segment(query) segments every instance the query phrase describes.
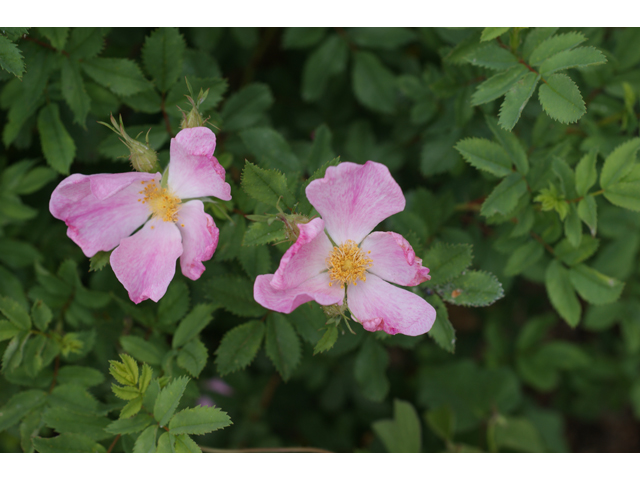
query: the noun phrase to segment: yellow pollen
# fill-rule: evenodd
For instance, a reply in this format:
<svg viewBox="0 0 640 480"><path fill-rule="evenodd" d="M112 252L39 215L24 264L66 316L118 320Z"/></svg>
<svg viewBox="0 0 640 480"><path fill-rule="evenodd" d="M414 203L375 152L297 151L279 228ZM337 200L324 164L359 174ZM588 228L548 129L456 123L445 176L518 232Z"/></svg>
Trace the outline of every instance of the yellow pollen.
<svg viewBox="0 0 640 480"><path fill-rule="evenodd" d="M365 271L373 266L373 262L367 255L370 251L366 253L361 250L353 240L349 240L339 247L334 247L326 261L331 281L328 286L332 286L336 282L340 282L342 289L347 284L351 283L357 286L357 280L366 281Z"/></svg>
<svg viewBox="0 0 640 480"><path fill-rule="evenodd" d="M155 179L148 182L142 181L143 184L147 183L144 189L138 193L145 195L142 204L147 204L153 216L161 219L166 222L170 221L175 223L177 220L177 215L181 201L178 197L172 194L165 188L161 188L155 183Z"/></svg>

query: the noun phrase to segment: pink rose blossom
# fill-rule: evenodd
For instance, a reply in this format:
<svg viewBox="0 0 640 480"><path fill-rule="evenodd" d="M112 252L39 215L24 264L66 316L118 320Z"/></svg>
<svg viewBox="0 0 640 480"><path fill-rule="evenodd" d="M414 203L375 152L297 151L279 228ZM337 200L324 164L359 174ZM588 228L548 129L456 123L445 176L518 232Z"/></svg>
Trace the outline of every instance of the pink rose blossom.
<svg viewBox="0 0 640 480"><path fill-rule="evenodd" d="M183 275L193 280L199 279L205 268L202 262L210 259L217 247L219 232L211 216L204 212L204 204L198 197L214 196L223 200L231 200L230 185L225 182L225 170L213 155L216 139L212 131L204 127L183 129L171 142L169 165L164 173L169 176L163 184L162 174L137 172L89 175L74 174L62 181L54 191L50 201L50 211L55 218L65 221L69 238L79 245L85 255L91 257L100 251L113 251L109 259L115 275L127 290L132 301L138 303L149 298L157 302L165 293L175 273L175 262L179 257Z"/></svg>
<svg viewBox="0 0 640 480"><path fill-rule="evenodd" d="M435 321L436 313L433 307L418 295L395 286L388 282L404 286L415 286L429 279L429 269L422 266L422 260L416 256L410 244L399 234L392 232L371 232L381 221L405 209L405 197L385 165L369 161L363 165L344 163L327 169L325 177L311 182L306 189L307 198L321 216L298 226L300 234L297 240L285 253L275 274L257 276L254 288L254 299L265 308L288 314L303 303L314 300L321 305L342 305L345 299L353 318L369 331L383 330L390 334L420 335L428 331Z"/></svg>

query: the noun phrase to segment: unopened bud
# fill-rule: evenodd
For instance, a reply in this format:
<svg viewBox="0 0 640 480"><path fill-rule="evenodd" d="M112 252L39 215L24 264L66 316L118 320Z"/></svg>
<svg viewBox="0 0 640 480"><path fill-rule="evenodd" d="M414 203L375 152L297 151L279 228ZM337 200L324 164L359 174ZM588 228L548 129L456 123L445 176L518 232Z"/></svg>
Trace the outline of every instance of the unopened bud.
<svg viewBox="0 0 640 480"><path fill-rule="evenodd" d="M126 132L124 128L121 116L119 117L120 123L116 122L112 114L110 117L113 127L103 122L97 122L108 127L117 134L122 142L130 151L129 159L133 168L139 172L145 172L149 173L158 171L158 162L157 153L149 145L149 130L146 135L145 144L136 140L131 138Z"/></svg>
<svg viewBox="0 0 640 480"><path fill-rule="evenodd" d="M284 223L285 229L285 235L288 241L294 242L299 238L300 232L298 224L306 224L311 220L307 217L302 215L296 214L291 214L289 215L281 213L283 214L278 214L278 218Z"/></svg>
<svg viewBox="0 0 640 480"><path fill-rule="evenodd" d="M189 93L190 94L185 96L191 105L191 109L189 113L187 113L178 107L183 115L183 119L181 123L181 129L204 126L208 119L203 117L199 110L199 108L206 99L210 90L203 91L201 88L196 101L193 98L193 93L192 88L186 76L185 79Z"/></svg>

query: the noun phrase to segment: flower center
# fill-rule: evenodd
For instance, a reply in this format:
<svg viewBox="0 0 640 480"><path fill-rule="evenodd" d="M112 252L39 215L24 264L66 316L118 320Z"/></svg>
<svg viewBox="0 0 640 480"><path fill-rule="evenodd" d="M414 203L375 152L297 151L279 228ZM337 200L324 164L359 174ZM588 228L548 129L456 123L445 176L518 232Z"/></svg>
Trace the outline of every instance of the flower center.
<svg viewBox="0 0 640 480"><path fill-rule="evenodd" d="M162 188L156 183L155 179L148 181L142 181L141 183L146 186L139 193L144 195L144 198L139 199L143 204L147 204L153 216L160 218L166 222L170 221L175 223L177 220L177 214L181 200L176 196L170 193L167 188Z"/></svg>
<svg viewBox="0 0 640 480"><path fill-rule="evenodd" d="M326 261L331 281L330 286L339 281L343 289L345 284L351 283L355 286L357 280L366 281L365 271L373 266L373 262L367 255L370 251L364 253L353 240L349 240L339 247L335 246Z"/></svg>

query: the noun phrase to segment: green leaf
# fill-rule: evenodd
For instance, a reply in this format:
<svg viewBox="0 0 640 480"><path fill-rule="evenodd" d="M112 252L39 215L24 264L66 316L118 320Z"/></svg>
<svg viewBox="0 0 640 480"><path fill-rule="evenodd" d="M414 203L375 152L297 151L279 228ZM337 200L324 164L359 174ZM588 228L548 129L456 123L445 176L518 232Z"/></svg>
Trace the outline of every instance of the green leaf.
<svg viewBox="0 0 640 480"><path fill-rule="evenodd" d="M586 113L586 107L579 90L576 84L565 74L554 74L547 78L545 83L539 88L539 96L540 102L545 112L553 119L566 124L575 122Z"/></svg>
<svg viewBox="0 0 640 480"><path fill-rule="evenodd" d="M538 242L533 240L529 240L514 251L509 258L505 267L504 272L505 276L512 276L517 275L528 269L528 268L537 263L544 254L544 247Z"/></svg>
<svg viewBox="0 0 640 480"><path fill-rule="evenodd" d="M583 235L577 247L571 244L568 239L564 239L554 246L554 252L556 257L561 261L571 266L581 263L591 257L596 251L599 245L599 240L587 235Z"/></svg>
<svg viewBox="0 0 640 480"><path fill-rule="evenodd" d="M480 39L481 42L492 40L500 36L508 31L512 27L487 27L483 29Z"/></svg>
<svg viewBox="0 0 640 480"><path fill-rule="evenodd" d="M253 246L266 245L264 244L279 242L285 240L286 236L283 223L279 220L275 220L272 224L261 222L253 222L246 231L243 238L242 245L246 247Z"/></svg>
<svg viewBox="0 0 640 480"><path fill-rule="evenodd" d="M192 340L183 347L178 354L177 359L177 364L188 372L192 376L197 378L200 374L206 365L208 356L208 352L204 344L197 338Z"/></svg>
<svg viewBox="0 0 640 480"><path fill-rule="evenodd" d="M307 159L308 170L312 171L321 168L335 159L335 155L331 145L332 141L332 134L329 128L324 124L322 124L315 129L313 143Z"/></svg>
<svg viewBox="0 0 640 480"><path fill-rule="evenodd" d="M69 32L69 27L38 27L38 29L51 43L54 48L58 50L63 50L66 43Z"/></svg>
<svg viewBox="0 0 640 480"><path fill-rule="evenodd" d="M43 438L37 437L33 438L33 444L35 449L41 453L105 453L106 449L104 447L85 435L74 433L65 433L51 438Z"/></svg>
<svg viewBox="0 0 640 480"><path fill-rule="evenodd" d="M105 377L103 373L93 368L73 365L61 367L58 373L57 380L59 384L66 384L68 383L87 388L99 385L105 381Z"/></svg>
<svg viewBox="0 0 640 480"><path fill-rule="evenodd" d="M326 28L300 27L287 27L284 32L282 42L283 49L305 49L316 45L324 36L326 32Z"/></svg>
<svg viewBox="0 0 640 480"><path fill-rule="evenodd" d="M584 155L577 165L575 171L575 182L577 195L581 196L585 196L588 191L595 183L597 179L596 163L597 159L597 150L591 149L588 153Z"/></svg>
<svg viewBox="0 0 640 480"><path fill-rule="evenodd" d="M452 440L455 429L455 415L452 409L447 405L444 405L430 410L425 413L425 420L434 433L443 440L448 441Z"/></svg>
<svg viewBox="0 0 640 480"><path fill-rule="evenodd" d="M155 30L146 38L142 50L142 59L146 71L153 79L158 90L164 93L177 81L182 72L182 67L184 55L186 47L185 40L179 32L177 28L172 28L162 27Z"/></svg>
<svg viewBox="0 0 640 480"><path fill-rule="evenodd" d="M221 111L221 115L224 120L224 130L231 132L240 130L254 125L262 116L264 112L270 108L274 101L270 88L263 84L255 83L245 87L238 92L230 96L226 101Z"/></svg>
<svg viewBox="0 0 640 480"><path fill-rule="evenodd" d="M560 52L544 61L540 66L540 75L546 76L558 71L570 68L579 68L606 63L606 57L597 49L593 47L579 47L572 50Z"/></svg>
<svg viewBox="0 0 640 480"><path fill-rule="evenodd" d="M347 43L336 34L332 34L317 48L308 56L303 67L302 78L302 97L305 101L309 102L318 101L324 92L329 79L345 70L348 58L348 48Z"/></svg>
<svg viewBox="0 0 640 480"><path fill-rule="evenodd" d="M123 349L137 360L146 363L159 366L161 364L164 352L154 344L140 337L132 335L126 335L120 337L119 341Z"/></svg>
<svg viewBox="0 0 640 480"><path fill-rule="evenodd" d="M161 390L156 399L153 412L154 417L161 427L167 424L173 416L188 383L190 379L186 377L180 377L174 380Z"/></svg>
<svg viewBox="0 0 640 480"><path fill-rule="evenodd" d="M169 424L169 428L172 435L188 434L191 435L201 435L215 431L233 424L227 414L218 408L202 406L196 407L183 410L177 413L173 418Z"/></svg>
<svg viewBox="0 0 640 480"><path fill-rule="evenodd" d="M209 303L207 304L197 304L192 310L179 324L173 337L172 344L172 348L178 348L184 345L193 339L210 323L213 318L212 314L216 307L214 304Z"/></svg>
<svg viewBox="0 0 640 480"><path fill-rule="evenodd" d="M286 318L282 315L274 313L267 318L266 329L265 350L267 355L272 361L285 382L290 378L292 373L299 363L301 358L301 348L300 341L294 329Z"/></svg>
<svg viewBox="0 0 640 480"><path fill-rule="evenodd" d="M572 327L577 326L581 315L581 307L570 279L569 271L563 267L559 261L553 260L547 268L545 276L545 284L549 298L553 306L563 319Z"/></svg>
<svg viewBox="0 0 640 480"><path fill-rule="evenodd" d="M62 64L61 79L62 77L61 90L64 98L74 115L74 122L84 127L87 114L89 112L91 100L85 89L84 82L82 78L78 63L65 57Z"/></svg>
<svg viewBox="0 0 640 480"><path fill-rule="evenodd" d="M49 405L52 407L58 406L78 413L90 415L97 413L99 406L98 401L82 386L74 384L64 384L55 387L51 393L49 399Z"/></svg>
<svg viewBox="0 0 640 480"><path fill-rule="evenodd" d="M586 301L595 305L600 305L610 303L616 301L622 292L625 284L617 279L609 277L583 264L571 267L570 274L570 278L573 285L581 297Z"/></svg>
<svg viewBox="0 0 640 480"><path fill-rule="evenodd" d="M558 29L557 27L539 27L530 30L525 39L522 51L522 54L525 59L528 59L533 51L543 42L554 34Z"/></svg>
<svg viewBox="0 0 640 480"><path fill-rule="evenodd" d="M388 354L386 350L379 342L368 336L356 357L354 373L357 382L363 394L367 399L377 402L382 401L386 396L389 390L390 386L386 373L389 362Z"/></svg>
<svg viewBox="0 0 640 480"><path fill-rule="evenodd" d="M253 282L248 279L235 275L225 275L218 278L210 283L210 293L212 299L226 310L236 315L244 317L259 317L265 314L267 310L256 302L253 296Z"/></svg>
<svg viewBox="0 0 640 480"><path fill-rule="evenodd" d="M597 228L597 205L594 196L587 196L578 203L577 211L580 218L589 227L592 236L595 236Z"/></svg>
<svg viewBox="0 0 640 480"><path fill-rule="evenodd" d="M175 436L175 453L202 453L201 449L187 434L184 434Z"/></svg>
<svg viewBox="0 0 640 480"><path fill-rule="evenodd" d="M557 176L561 183L561 189L566 198L573 199L577 197L575 186L575 176L574 172L563 159L554 156L552 163L552 169L555 175Z"/></svg>
<svg viewBox="0 0 640 480"><path fill-rule="evenodd" d="M280 203L289 208L293 207L295 200L287 185L287 180L285 175L275 170L265 170L247 161L242 173L242 186L244 191L253 198L261 202L274 207Z"/></svg>
<svg viewBox="0 0 640 480"><path fill-rule="evenodd" d="M271 256L267 246L257 246L250 248L241 248L238 258L244 270L250 278L255 278L259 275L271 273Z"/></svg>
<svg viewBox="0 0 640 480"><path fill-rule="evenodd" d="M57 173L48 167L40 166L42 167L37 167L31 170L21 178L18 184L13 190L16 194L23 195L34 193L39 190L44 186L57 177Z"/></svg>
<svg viewBox="0 0 640 480"><path fill-rule="evenodd" d="M314 355L330 350L334 345L338 338L338 329L335 324L327 325L327 329L321 338L314 347Z"/></svg>
<svg viewBox="0 0 640 480"><path fill-rule="evenodd" d="M175 437L168 432L164 432L158 439L158 443L156 453L176 453L175 446Z"/></svg>
<svg viewBox="0 0 640 480"><path fill-rule="evenodd" d="M455 353L456 337L455 330L449 320L447 308L441 299L436 295L432 295L425 298L436 310L436 319L432 327L428 333L429 337L433 339L440 348L450 353Z"/></svg>
<svg viewBox="0 0 640 480"><path fill-rule="evenodd" d="M25 331L31 329L31 319L27 311L18 304L17 302L10 298L6 297L0 297L0 312L17 328Z"/></svg>
<svg viewBox="0 0 640 480"><path fill-rule="evenodd" d="M524 65L519 64L492 76L478 86L472 97L471 106L477 106L489 102L498 98L505 94L529 71Z"/></svg>
<svg viewBox="0 0 640 480"><path fill-rule="evenodd" d="M486 306L490 305L502 297L504 293L501 283L491 273L480 271L473 271L471 270L458 277L448 284L441 286L437 289L443 300L456 305L471 306Z"/></svg>
<svg viewBox="0 0 640 480"><path fill-rule="evenodd" d="M243 130L240 135L244 143L248 149L256 158L259 163L269 168L273 168L278 169L286 173L292 173L300 170L300 163L297 157L293 153L287 141L276 131L270 128L262 127L258 127L247 130Z"/></svg>
<svg viewBox="0 0 640 480"><path fill-rule="evenodd" d="M635 211L640 211L640 165L635 165L629 174L628 174L616 183L607 186L605 190L604 195L609 201L615 205Z"/></svg>
<svg viewBox="0 0 640 480"><path fill-rule="evenodd" d="M158 321L160 325L166 326L175 324L179 320L186 314L189 308L190 300L188 287L184 281L173 281L164 296L158 303Z"/></svg>
<svg viewBox="0 0 640 480"><path fill-rule="evenodd" d="M466 57L466 60L473 65L480 66L496 70L506 70L518 64L518 58L509 51L493 43L481 47Z"/></svg>
<svg viewBox="0 0 640 480"><path fill-rule="evenodd" d="M363 105L375 111L388 114L394 114L397 94L396 90L395 75L383 65L376 55L368 52L356 52L354 55L354 65L352 74L353 90L357 100Z"/></svg>
<svg viewBox="0 0 640 480"><path fill-rule="evenodd" d="M98 251L90 260L90 267L89 271L98 271L102 270L105 266L109 264L111 252Z"/></svg>
<svg viewBox="0 0 640 480"><path fill-rule="evenodd" d="M503 177L512 173L511 166L511 159L505 150L498 144L482 138L469 138L461 140L455 145L455 149L458 150L466 161L477 169L483 170L499 177Z"/></svg>
<svg viewBox="0 0 640 480"><path fill-rule="evenodd" d="M154 453L156 450L156 436L158 428L158 425L152 425L147 428L140 434L135 442L133 449L133 453Z"/></svg>
<svg viewBox="0 0 640 480"><path fill-rule="evenodd" d="M604 162L600 177L600 184L602 188L606 190L609 186L620 182L622 178L629 174L634 167L638 149L640 149L640 138L635 138L617 146L613 152L608 155Z"/></svg>
<svg viewBox="0 0 640 480"><path fill-rule="evenodd" d="M373 423L372 427L385 446L388 452L393 453L420 453L422 448L421 427L420 419L411 403L396 399L394 401L394 420L381 420Z"/></svg>
<svg viewBox="0 0 640 480"><path fill-rule="evenodd" d="M216 357L215 364L220 375L224 375L243 369L251 363L255 357L262 342L265 332L265 326L263 322L255 320L247 322L235 327L227 332L222 339L218 348L215 353Z"/></svg>
<svg viewBox="0 0 640 480"><path fill-rule="evenodd" d="M40 110L38 117L38 130L40 134L42 150L48 164L55 170L63 174L68 175L70 166L76 154L76 147L73 140L65 128L61 120L58 105L55 103L51 103Z"/></svg>
<svg viewBox="0 0 640 480"><path fill-rule="evenodd" d="M114 435L125 435L139 432L149 427L153 423L153 418L145 413L142 413L133 417L115 420L105 427L105 431Z"/></svg>
<svg viewBox="0 0 640 480"><path fill-rule="evenodd" d="M29 30L29 27L1 27L0 29L3 35L7 36L11 41L15 41L21 38L22 36L27 34Z"/></svg>
<svg viewBox="0 0 640 480"><path fill-rule="evenodd" d="M109 89L117 95L124 96L132 95L141 91L152 88L152 84L145 79L138 65L132 60L124 58L104 58L100 57L82 62L83 69L95 82Z"/></svg>
<svg viewBox="0 0 640 480"><path fill-rule="evenodd" d="M365 27L361 28L356 27L348 29L349 38L357 45L367 48L378 48L388 50L393 50L415 40L416 36L414 32L408 28L396 27Z"/></svg>
<svg viewBox="0 0 640 480"><path fill-rule="evenodd" d="M461 274L464 270L470 266L473 258L471 245L460 244L456 245L449 245L442 243L436 243L423 257L423 265L430 269L431 280L430 285L438 285L449 281Z"/></svg>
<svg viewBox="0 0 640 480"><path fill-rule="evenodd" d="M22 330L18 328L10 322L4 320L0 320L0 342L12 338L21 332Z"/></svg>
<svg viewBox="0 0 640 480"><path fill-rule="evenodd" d="M12 396L6 404L0 408L0 432L1 432L19 423L21 419L30 413L31 411L45 403L47 396L45 392L40 390L26 390Z"/></svg>
<svg viewBox="0 0 640 480"><path fill-rule="evenodd" d="M53 317L52 313L48 306L40 300L35 302L31 310L31 317L36 327L43 332L47 330L49 323Z"/></svg>
<svg viewBox="0 0 640 480"><path fill-rule="evenodd" d="M143 396L137 396L137 397L129 401L121 411L120 414L120 419L126 419L131 417L139 413L143 404Z"/></svg>
<svg viewBox="0 0 640 480"><path fill-rule="evenodd" d="M514 134L499 127L496 119L487 115L485 119L492 132L507 153L516 169L523 175L527 174L529 170L529 164L526 152L518 139Z"/></svg>
<svg viewBox="0 0 640 480"><path fill-rule="evenodd" d="M97 56L103 49L105 41L105 37L109 30L108 28L100 27L92 27L90 28L78 27L72 29L71 34L66 49L72 59L88 59Z"/></svg>
<svg viewBox="0 0 640 480"><path fill-rule="evenodd" d="M495 443L498 449L505 448L521 452L534 452L541 453L545 451L544 445L538 431L532 423L527 418L509 417L503 417L495 424Z"/></svg>
<svg viewBox="0 0 640 480"><path fill-rule="evenodd" d="M11 42L7 37L0 36L0 68L14 75L20 79L25 70L25 66L21 52L15 44Z"/></svg>
<svg viewBox="0 0 640 480"><path fill-rule="evenodd" d="M521 114L534 92L540 78L541 77L533 72L528 72L519 80L511 88L506 94L505 99L501 106L499 116L499 125L507 131L511 131L520 118Z"/></svg>
<svg viewBox="0 0 640 480"><path fill-rule="evenodd" d="M575 247L578 247L582 238L582 225L575 204L570 205L569 213L566 218L564 224L564 229L565 235L570 244Z"/></svg>
<svg viewBox="0 0 640 480"><path fill-rule="evenodd" d="M110 437L111 433L105 432L105 427L111 423L109 419L103 416L85 415L64 408L56 407L45 410L42 418L46 425L60 433L81 434L85 435L96 442Z"/></svg>
<svg viewBox="0 0 640 480"><path fill-rule="evenodd" d="M518 173L512 173L503 180L496 187L487 198L482 205L481 210L481 214L488 217L497 213L504 215L510 214L516 207L521 197L527 193L527 185L525 179Z"/></svg>
<svg viewBox="0 0 640 480"><path fill-rule="evenodd" d="M547 59L562 51L570 49L586 41L586 39L582 33L574 32L558 35L548 38L539 44L531 54L529 61L532 66L540 65Z"/></svg>

